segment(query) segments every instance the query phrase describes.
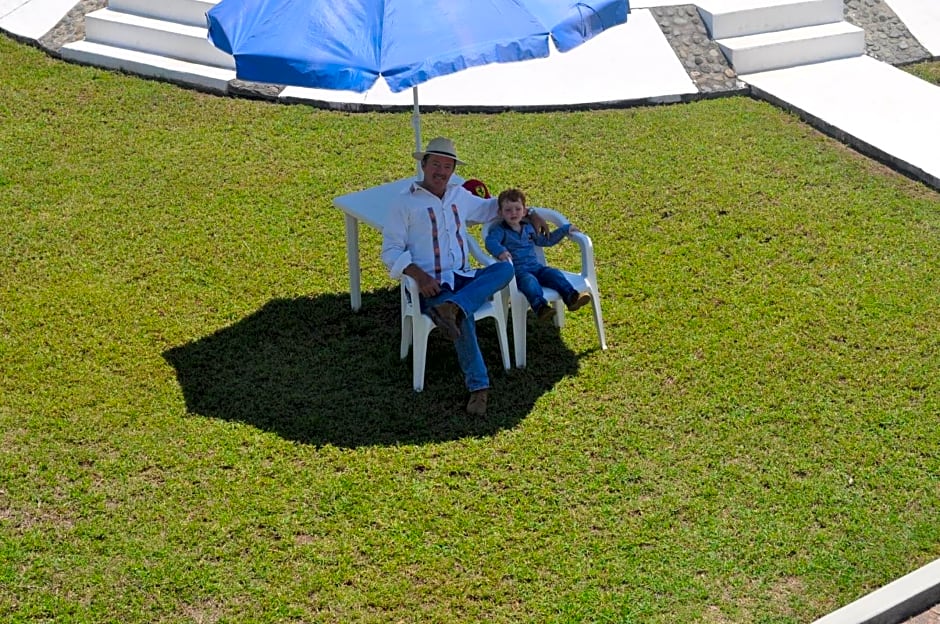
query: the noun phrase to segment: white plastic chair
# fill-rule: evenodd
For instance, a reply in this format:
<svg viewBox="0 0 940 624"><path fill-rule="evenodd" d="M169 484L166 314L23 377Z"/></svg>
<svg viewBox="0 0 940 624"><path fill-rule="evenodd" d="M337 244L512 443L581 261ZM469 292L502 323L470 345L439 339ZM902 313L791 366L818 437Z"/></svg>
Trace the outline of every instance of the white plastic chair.
<svg viewBox="0 0 940 624"><path fill-rule="evenodd" d="M400 356L403 361L411 349L412 353L413 379L413 387L416 392L422 391L424 386L427 344L429 333L437 327L428 315L420 313L418 282L409 276L403 274L400 281L401 305L401 337ZM485 318L493 318L497 325L497 332L503 365L506 370L511 369L506 311L508 306L509 292L507 288L498 292L474 314L475 321ZM468 238L471 255L483 266L491 264L495 261L483 252L472 233Z"/></svg>
<svg viewBox="0 0 940 624"><path fill-rule="evenodd" d="M581 231L569 234L569 238L580 247L581 268L576 274L557 266L576 290L590 294L594 320L602 350L607 350L606 337L600 303L600 294L598 290L592 240ZM514 278L510 283L510 294L508 301L512 319L515 362L518 368L524 368L526 364L526 321L529 303L525 296L518 288ZM554 324L560 328L564 327L566 307L560 294L552 288L543 287L545 299L555 308ZM569 223L568 219L555 210L539 207L533 207L539 215L556 228ZM546 262L543 248L536 246L536 254L540 262L556 266ZM484 240L489 229L498 222L491 222L483 225L483 234Z"/></svg>

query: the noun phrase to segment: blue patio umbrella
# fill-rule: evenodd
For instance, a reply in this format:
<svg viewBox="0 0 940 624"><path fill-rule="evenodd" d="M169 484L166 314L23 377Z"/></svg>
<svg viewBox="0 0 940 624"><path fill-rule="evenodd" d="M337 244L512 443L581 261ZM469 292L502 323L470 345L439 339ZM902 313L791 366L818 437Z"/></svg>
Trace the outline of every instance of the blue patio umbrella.
<svg viewBox="0 0 940 624"><path fill-rule="evenodd" d="M549 38L560 52L569 51L607 29L626 22L629 8L626 0L222 0L207 12L210 42L235 58L236 76L242 80L324 89L365 92L382 76L393 93L413 88L416 149L421 150L417 84L479 65L543 58L550 54Z"/></svg>

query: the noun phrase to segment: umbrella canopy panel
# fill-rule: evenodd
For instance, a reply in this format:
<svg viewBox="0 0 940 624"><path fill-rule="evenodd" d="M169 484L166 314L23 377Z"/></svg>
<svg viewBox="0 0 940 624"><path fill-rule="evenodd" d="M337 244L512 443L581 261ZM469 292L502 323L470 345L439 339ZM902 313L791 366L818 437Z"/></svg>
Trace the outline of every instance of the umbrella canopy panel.
<svg viewBox="0 0 940 624"><path fill-rule="evenodd" d="M627 0L590 0L581 3L564 0L311 0L222 0L206 13L212 43L235 58L237 76L243 80L336 90L367 91L381 75L395 93L434 78L479 65L520 61L549 56L549 37L560 52L568 51L608 28L626 22L628 11Z"/></svg>

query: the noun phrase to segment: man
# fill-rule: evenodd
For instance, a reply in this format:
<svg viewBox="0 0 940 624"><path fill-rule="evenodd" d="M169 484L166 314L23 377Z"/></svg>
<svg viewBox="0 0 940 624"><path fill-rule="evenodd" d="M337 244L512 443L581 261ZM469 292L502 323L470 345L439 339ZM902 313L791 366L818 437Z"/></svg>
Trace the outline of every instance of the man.
<svg viewBox="0 0 940 624"><path fill-rule="evenodd" d="M466 409L471 415L482 416L486 413L489 385L488 374L477 340L473 313L495 293L506 286L514 275L511 263L496 263L481 269L471 269L467 225L493 220L497 215L498 205L495 198L485 199L471 193L458 184L449 184L457 164L466 164L459 160L452 140L439 136L428 143L426 150L414 152L413 156L421 162L422 180L411 184L392 206L383 233L382 259L394 280L406 274L417 282L421 296L420 307L453 342L470 396ZM543 220L535 217L537 227L545 225Z"/></svg>

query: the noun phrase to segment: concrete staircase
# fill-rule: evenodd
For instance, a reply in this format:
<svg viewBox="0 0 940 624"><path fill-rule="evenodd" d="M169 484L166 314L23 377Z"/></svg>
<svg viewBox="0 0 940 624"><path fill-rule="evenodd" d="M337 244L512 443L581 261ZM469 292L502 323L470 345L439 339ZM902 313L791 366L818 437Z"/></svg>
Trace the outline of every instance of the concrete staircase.
<svg viewBox="0 0 940 624"><path fill-rule="evenodd" d="M717 43L737 74L749 74L858 56L865 54L864 30L843 20L843 0L699 0L697 7L712 39Z"/></svg>
<svg viewBox="0 0 940 624"><path fill-rule="evenodd" d="M87 64L121 70L141 75L155 77L213 92L227 93L229 81L235 78L234 59L216 48L208 41L205 13L219 0L109 0L109 6L85 15L86 39L65 45L60 52L64 58Z"/></svg>

